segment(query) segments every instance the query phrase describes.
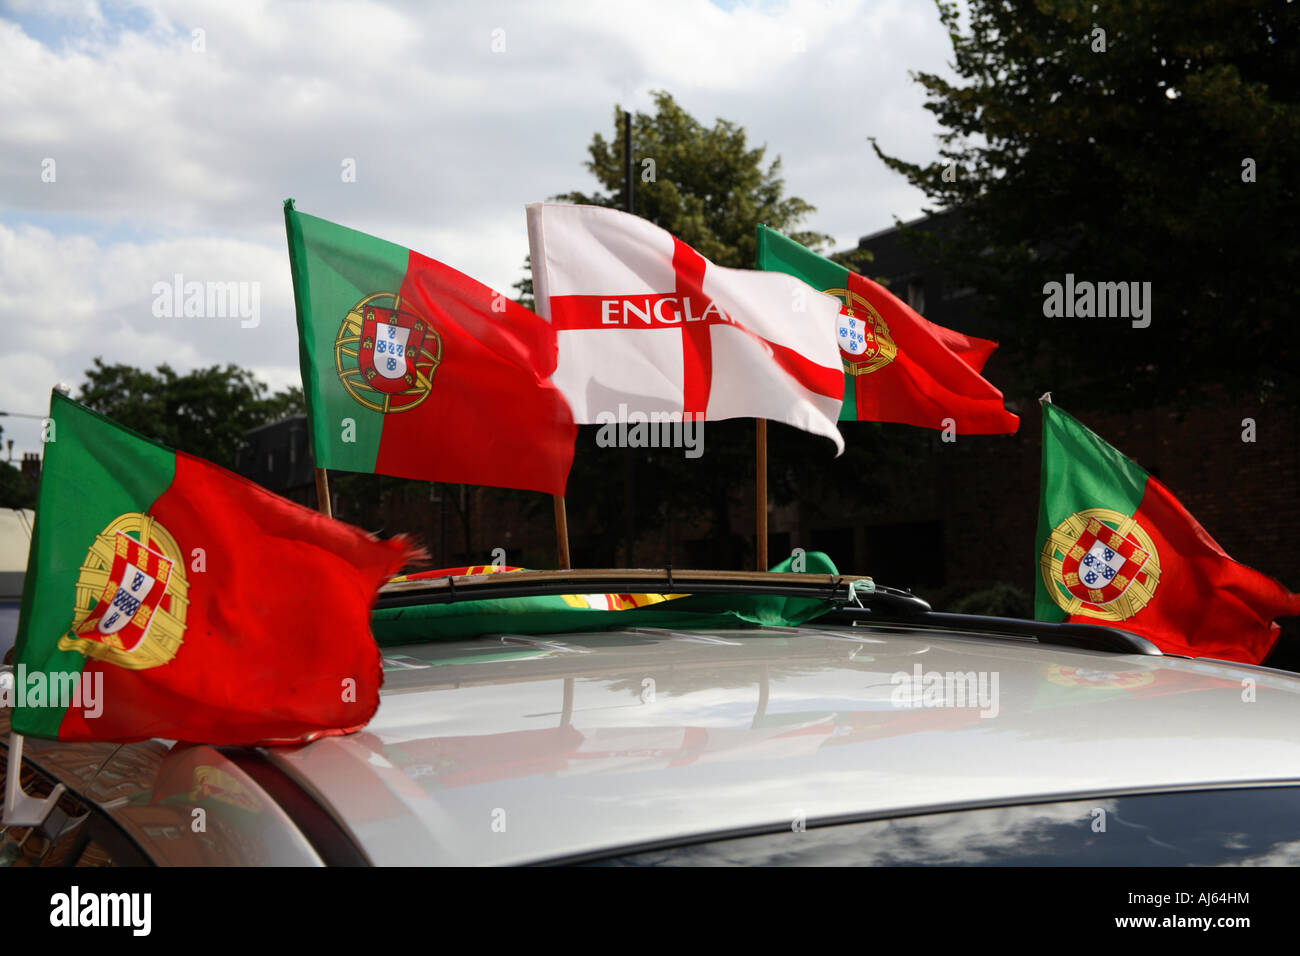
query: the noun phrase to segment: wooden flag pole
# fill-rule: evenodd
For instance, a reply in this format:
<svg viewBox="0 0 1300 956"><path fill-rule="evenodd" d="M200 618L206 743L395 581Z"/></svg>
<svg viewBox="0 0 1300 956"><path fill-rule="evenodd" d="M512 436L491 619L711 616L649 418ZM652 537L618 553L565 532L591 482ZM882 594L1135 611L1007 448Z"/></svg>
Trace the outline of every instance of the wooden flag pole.
<svg viewBox="0 0 1300 956"><path fill-rule="evenodd" d="M557 558L560 569L571 569L565 499L564 495L553 495L554 509L557 539Z"/></svg>
<svg viewBox="0 0 1300 956"><path fill-rule="evenodd" d="M767 421L761 418L756 420L756 515L757 519L756 542L757 571L768 571L767 470Z"/></svg>
<svg viewBox="0 0 1300 956"><path fill-rule="evenodd" d="M314 470L316 491L319 511L327 517L332 517L332 510L326 469L316 467Z"/></svg>
<svg viewBox="0 0 1300 956"><path fill-rule="evenodd" d="M624 502L625 524L624 533L625 545L624 566L629 569L635 567L633 556L636 527L634 502L635 488L634 453L626 447L623 451L624 465ZM632 117L630 111L623 111L622 118L624 174L623 211L634 215L634 170L632 132Z"/></svg>

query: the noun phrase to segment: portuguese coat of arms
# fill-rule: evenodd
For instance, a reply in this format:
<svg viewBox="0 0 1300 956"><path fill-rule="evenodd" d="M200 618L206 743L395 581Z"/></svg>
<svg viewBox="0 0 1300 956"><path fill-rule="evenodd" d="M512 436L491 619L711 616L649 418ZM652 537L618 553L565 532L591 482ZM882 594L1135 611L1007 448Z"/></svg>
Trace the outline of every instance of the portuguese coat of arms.
<svg viewBox="0 0 1300 956"><path fill-rule="evenodd" d="M335 340L336 370L344 387L355 400L368 408L385 413L410 410L423 402L430 394L434 372L442 360L442 338L430 322L416 313L395 293L375 293L367 296L348 311L341 324Z"/></svg>
<svg viewBox="0 0 1300 956"><path fill-rule="evenodd" d="M1161 568L1154 541L1135 518L1110 509L1091 508L1070 515L1048 535L1039 559L1042 580L1052 600L1068 614L1114 621L1130 618L1148 604L1159 582Z"/></svg>
<svg viewBox="0 0 1300 956"><path fill-rule="evenodd" d="M168 531L151 514L129 513L118 516L95 538L82 565L75 592L72 627L57 643L60 650L75 650L87 656L135 671L169 663L182 645L189 598L183 558L180 549Z"/></svg>
<svg viewBox="0 0 1300 956"><path fill-rule="evenodd" d="M840 347L842 363L846 373L857 376L873 372L893 362L897 355L897 347L883 318L870 302L857 293L846 289L826 289L825 293L841 299L844 303L839 316L837 339Z"/></svg>

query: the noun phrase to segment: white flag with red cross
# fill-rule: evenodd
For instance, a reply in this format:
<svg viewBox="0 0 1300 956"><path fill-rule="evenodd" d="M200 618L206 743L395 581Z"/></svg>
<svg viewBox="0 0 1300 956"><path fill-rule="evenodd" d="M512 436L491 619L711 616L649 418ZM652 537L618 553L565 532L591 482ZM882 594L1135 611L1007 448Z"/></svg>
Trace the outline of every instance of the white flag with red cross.
<svg viewBox="0 0 1300 956"><path fill-rule="evenodd" d="M666 231L639 217L605 207L534 203L526 207L537 312L552 322L557 338L558 365L551 379L567 399L578 424L609 422L622 406L636 413L699 414L706 420L748 417L772 419L832 439L841 453L844 445L836 424L843 398L844 380L836 333L840 302L789 275L716 266Z"/></svg>

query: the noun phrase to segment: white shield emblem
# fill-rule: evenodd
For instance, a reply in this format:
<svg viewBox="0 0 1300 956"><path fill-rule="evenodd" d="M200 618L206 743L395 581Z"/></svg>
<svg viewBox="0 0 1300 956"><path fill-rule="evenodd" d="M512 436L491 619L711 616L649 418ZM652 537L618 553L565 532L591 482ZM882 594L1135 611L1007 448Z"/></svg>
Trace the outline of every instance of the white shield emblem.
<svg viewBox="0 0 1300 956"><path fill-rule="evenodd" d="M97 628L101 634L114 634L131 621L141 605L148 596L155 582L155 578L130 562L126 562L122 580L111 602L108 610L99 621Z"/></svg>
<svg viewBox="0 0 1300 956"><path fill-rule="evenodd" d="M852 355L862 355L866 350L866 333L868 329L867 324L856 316L841 312L838 317L838 327L837 331L839 346L845 352Z"/></svg>
<svg viewBox="0 0 1300 956"><path fill-rule="evenodd" d="M407 374L406 348L410 330L394 324L378 322L376 326L374 353L374 367L379 374L387 379L400 380Z"/></svg>

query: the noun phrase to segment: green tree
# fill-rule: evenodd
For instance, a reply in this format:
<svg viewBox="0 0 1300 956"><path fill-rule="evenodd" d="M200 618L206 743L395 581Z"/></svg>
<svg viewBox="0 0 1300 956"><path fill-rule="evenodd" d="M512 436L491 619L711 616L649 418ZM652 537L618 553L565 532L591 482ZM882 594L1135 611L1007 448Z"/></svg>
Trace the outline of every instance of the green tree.
<svg viewBox="0 0 1300 956"><path fill-rule="evenodd" d="M752 268L756 257L756 229L760 223L786 233L797 241L819 249L830 240L826 235L797 228L816 208L802 198L785 196L779 156L765 165L766 146L751 147L745 129L719 117L710 129L691 116L665 90L652 93L656 112L634 114L632 136L635 213L676 235L716 264L736 268ZM565 193L555 198L570 202L622 208L624 172L621 107L614 106L614 135L607 139L597 131L589 145L587 167L604 191Z"/></svg>
<svg viewBox="0 0 1300 956"><path fill-rule="evenodd" d="M1294 171L1300 167L1300 6L1272 0L1161 0L1103 5L1077 0L971 0L966 18L955 2L936 1L954 50L956 81L928 72L913 75L928 94L927 107L945 128L936 157L912 163L875 148L882 161L923 190L938 210L960 210L953 234L930 247L960 279L981 293L989 313L1008 317L1002 345L1016 358L1017 390L1088 386L1090 406L1195 400L1206 381L1260 394L1279 389L1295 400L1297 380L1295 324L1290 317L1300 254L1294 231L1300 208ZM1151 282L1151 326L1142 330L1121 319L1054 319L1043 316L1044 283L1063 280L1067 272L1083 280Z"/></svg>
<svg viewBox="0 0 1300 956"><path fill-rule="evenodd" d="M294 385L269 395L261 402L260 413L265 423L272 423L295 415L306 414L306 404L301 386Z"/></svg>
<svg viewBox="0 0 1300 956"><path fill-rule="evenodd" d="M88 406L153 439L232 469L247 430L303 410L302 392L296 387L268 396L268 386L248 370L234 365L203 367L181 375L164 363L151 372L123 364L108 365L96 356L80 389L80 400Z"/></svg>

